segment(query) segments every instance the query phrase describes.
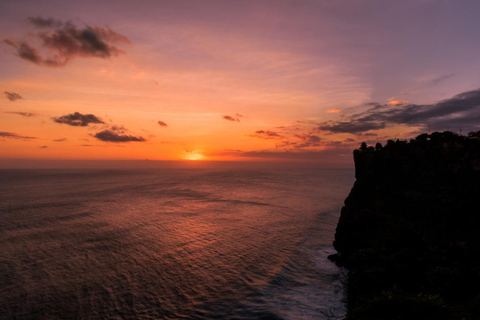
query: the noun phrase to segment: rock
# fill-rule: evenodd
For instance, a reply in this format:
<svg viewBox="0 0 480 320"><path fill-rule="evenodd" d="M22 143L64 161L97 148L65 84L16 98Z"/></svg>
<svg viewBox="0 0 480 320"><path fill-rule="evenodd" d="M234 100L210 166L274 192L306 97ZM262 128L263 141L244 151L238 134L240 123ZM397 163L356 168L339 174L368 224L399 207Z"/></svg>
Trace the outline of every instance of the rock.
<svg viewBox="0 0 480 320"><path fill-rule="evenodd" d="M348 319L421 319L431 319L432 314L438 315L435 319L480 319L480 225L480 140L460 136L450 132L435 132L430 135L424 134L409 142L389 140L385 147L370 148L362 143L361 150L354 151L356 181L343 207L336 230L334 246L338 253L329 257L331 261L347 267L349 274L346 287L348 300ZM396 310L393 316L386 306L390 306Z"/></svg>

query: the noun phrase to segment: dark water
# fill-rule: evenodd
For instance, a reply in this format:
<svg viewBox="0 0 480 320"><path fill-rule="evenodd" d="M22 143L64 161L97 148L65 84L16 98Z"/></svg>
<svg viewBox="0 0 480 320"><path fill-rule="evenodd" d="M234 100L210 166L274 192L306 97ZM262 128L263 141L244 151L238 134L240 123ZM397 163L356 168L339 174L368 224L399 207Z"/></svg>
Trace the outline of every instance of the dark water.
<svg viewBox="0 0 480 320"><path fill-rule="evenodd" d="M341 206L353 183L353 173L349 170L240 171L177 169L129 171L62 170L0 171L0 319L327 319L326 314L343 315L340 271L325 258L333 251L331 244Z"/></svg>

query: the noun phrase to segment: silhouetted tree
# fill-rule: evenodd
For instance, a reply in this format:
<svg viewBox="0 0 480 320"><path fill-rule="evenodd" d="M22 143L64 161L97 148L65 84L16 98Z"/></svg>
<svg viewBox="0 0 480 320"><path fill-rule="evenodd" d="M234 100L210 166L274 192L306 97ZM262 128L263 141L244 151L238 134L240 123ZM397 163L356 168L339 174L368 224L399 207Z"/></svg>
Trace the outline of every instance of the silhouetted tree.
<svg viewBox="0 0 480 320"><path fill-rule="evenodd" d="M443 137L442 133L438 132L435 132L430 135L430 140L433 142L437 142L442 141L442 135Z"/></svg>
<svg viewBox="0 0 480 320"><path fill-rule="evenodd" d="M468 137L471 138L479 138L480 136L480 131L474 132L476 131L471 131L470 133L469 131Z"/></svg>
<svg viewBox="0 0 480 320"><path fill-rule="evenodd" d="M456 141L458 139L459 135L457 133L450 131L444 131L442 134L444 140L449 141Z"/></svg>
<svg viewBox="0 0 480 320"><path fill-rule="evenodd" d="M415 140L420 141L427 141L429 137L430 136L426 133L425 133L418 135Z"/></svg>

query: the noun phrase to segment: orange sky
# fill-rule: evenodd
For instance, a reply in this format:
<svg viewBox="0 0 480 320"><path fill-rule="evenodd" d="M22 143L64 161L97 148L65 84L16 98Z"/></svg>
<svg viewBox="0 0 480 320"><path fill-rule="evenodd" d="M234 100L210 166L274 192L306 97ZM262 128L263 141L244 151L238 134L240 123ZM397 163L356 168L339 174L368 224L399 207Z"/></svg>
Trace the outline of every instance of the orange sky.
<svg viewBox="0 0 480 320"><path fill-rule="evenodd" d="M246 1L241 3L206 1L201 6L187 1L171 2L145 1L140 7L127 0L112 8L112 3L83 2L82 6L56 1L47 1L26 6L23 2L1 3L0 58L5 69L0 78L0 159L78 159L223 160L268 160L317 159L348 156L361 141L384 141L390 138L409 138L416 135L433 119L443 119L443 115L413 121L395 118L359 118L359 113L372 114L374 104L399 112L415 103L428 108L457 94L477 88L476 71L466 65L477 57L464 57L464 64L454 61L441 67L421 61L430 54L427 48L417 47L418 55L412 54L413 44L436 35L441 20L435 15L420 22L419 11L429 9L445 14L455 8L439 3L381 6L366 4L355 14L346 4L328 5L322 2L264 2ZM413 26L423 22L424 28L416 36L384 21L364 21L361 14L373 8L375 12L390 15L392 22L397 18L393 10L406 13ZM92 114L97 120L80 125L72 120L76 111L82 118ZM450 52L439 50L433 60L442 61ZM438 44L456 36L454 31L438 38ZM398 51L391 47L395 43L400 44ZM457 48L468 44L458 41Z"/></svg>

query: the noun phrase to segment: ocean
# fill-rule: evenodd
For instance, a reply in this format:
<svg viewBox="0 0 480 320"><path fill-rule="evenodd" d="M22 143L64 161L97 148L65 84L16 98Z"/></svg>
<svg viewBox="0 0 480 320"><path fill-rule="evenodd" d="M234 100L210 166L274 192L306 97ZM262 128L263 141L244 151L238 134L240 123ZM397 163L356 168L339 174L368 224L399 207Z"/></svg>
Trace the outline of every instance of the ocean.
<svg viewBox="0 0 480 320"><path fill-rule="evenodd" d="M353 170L273 169L269 170L197 169L90 170L0 170L0 319L330 319L344 314L342 277L344 272L328 260L327 256L334 252L332 243L341 207L353 184L354 178Z"/></svg>

